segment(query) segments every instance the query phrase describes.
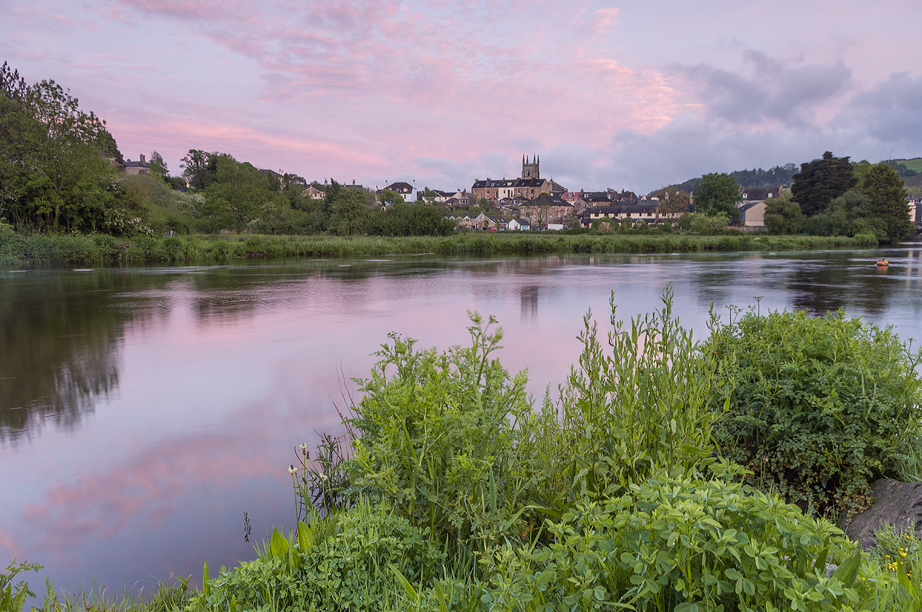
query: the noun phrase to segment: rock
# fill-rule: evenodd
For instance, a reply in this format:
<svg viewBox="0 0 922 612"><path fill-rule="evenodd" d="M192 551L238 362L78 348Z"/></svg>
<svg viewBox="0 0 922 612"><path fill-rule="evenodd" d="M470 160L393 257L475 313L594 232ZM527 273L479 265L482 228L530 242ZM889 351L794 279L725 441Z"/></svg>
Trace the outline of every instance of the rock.
<svg viewBox="0 0 922 612"><path fill-rule="evenodd" d="M871 485L876 499L874 504L868 509L855 517L845 529L846 535L852 539L858 541L865 550L877 544L874 532L885 524L890 524L898 531L904 531L914 524L916 537L922 537L922 483L904 483L887 478L882 478Z"/></svg>

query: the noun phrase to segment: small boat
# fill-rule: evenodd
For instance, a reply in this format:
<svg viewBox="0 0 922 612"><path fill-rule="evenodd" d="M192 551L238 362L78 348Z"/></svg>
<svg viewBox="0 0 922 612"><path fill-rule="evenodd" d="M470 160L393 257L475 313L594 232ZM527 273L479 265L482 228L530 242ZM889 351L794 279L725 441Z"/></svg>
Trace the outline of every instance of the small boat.
<svg viewBox="0 0 922 612"><path fill-rule="evenodd" d="M884 258L885 259L881 259L876 262L876 266L880 268L884 268L889 266L889 264L888 260Z"/></svg>

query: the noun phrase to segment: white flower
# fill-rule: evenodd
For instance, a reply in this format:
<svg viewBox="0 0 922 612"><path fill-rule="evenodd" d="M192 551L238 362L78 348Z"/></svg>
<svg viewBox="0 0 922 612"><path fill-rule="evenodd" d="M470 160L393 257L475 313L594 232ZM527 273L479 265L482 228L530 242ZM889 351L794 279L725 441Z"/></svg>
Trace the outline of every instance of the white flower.
<svg viewBox="0 0 922 612"><path fill-rule="evenodd" d="M297 471L293 465L294 464L290 465L289 472L291 476L295 475Z"/></svg>

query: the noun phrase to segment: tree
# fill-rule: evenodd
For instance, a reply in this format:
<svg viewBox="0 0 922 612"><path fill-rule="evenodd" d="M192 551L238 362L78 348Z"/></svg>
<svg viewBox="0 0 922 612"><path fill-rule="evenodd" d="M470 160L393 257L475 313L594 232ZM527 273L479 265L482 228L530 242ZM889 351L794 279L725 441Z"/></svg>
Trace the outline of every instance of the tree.
<svg viewBox="0 0 922 612"><path fill-rule="evenodd" d="M689 211L689 200L687 194L679 190L671 189L663 189L657 195L659 202L657 209L658 214L664 216L676 216Z"/></svg>
<svg viewBox="0 0 922 612"><path fill-rule="evenodd" d="M394 191L385 189L377 196L378 201L385 207L400 203L401 204L405 203L404 199L401 195Z"/></svg>
<svg viewBox="0 0 922 612"><path fill-rule="evenodd" d="M870 215L882 221L886 229L886 238L893 244L909 235L913 229L913 225L909 217L909 211L904 183L898 172L886 163L879 163L867 171L861 191L870 201Z"/></svg>
<svg viewBox="0 0 922 612"><path fill-rule="evenodd" d="M848 157L836 158L828 151L823 154L822 159L816 159L801 165L801 171L793 176L794 180L792 187L793 200L799 204L804 215L811 216L821 213L826 209L831 201L853 188L859 183Z"/></svg>
<svg viewBox="0 0 922 612"><path fill-rule="evenodd" d="M150 174L157 176L164 180L164 182L168 182L169 173L167 164L156 150L151 153L149 165Z"/></svg>
<svg viewBox="0 0 922 612"><path fill-rule="evenodd" d="M103 157L114 148L114 140L105 127L105 122L91 112L87 113L79 109L79 101L53 81L42 81L31 86L5 63L0 68L0 204L3 208L3 214L13 225L30 227L35 230L50 229L64 229L76 231L105 231L107 208L117 203L113 194L115 168Z"/></svg>
<svg viewBox="0 0 922 612"><path fill-rule="evenodd" d="M791 235L800 233L803 226L803 216L800 207L798 203L786 198L769 198L766 202L764 217L764 222L770 233L782 235Z"/></svg>
<svg viewBox="0 0 922 612"><path fill-rule="evenodd" d="M737 203L743 200L737 181L730 174L720 173L712 173L704 175L694 191L694 198L695 212L710 216L720 214L724 215L732 220L739 215Z"/></svg>
<svg viewBox="0 0 922 612"><path fill-rule="evenodd" d="M366 223L370 210L369 204L375 204L374 194L358 187L348 187L339 186L337 193L331 204L332 222L333 228L339 235L351 235L364 234L366 227Z"/></svg>
<svg viewBox="0 0 922 612"><path fill-rule="evenodd" d="M249 163L236 161L231 155L224 154L213 157L216 168L215 174L205 191L205 203L203 211L219 228L233 227L238 234L251 222L256 220L262 207L273 200L273 193L266 188L266 182L257 169Z"/></svg>
<svg viewBox="0 0 922 612"><path fill-rule="evenodd" d="M208 153L202 150L190 149L186 155L182 158L180 166L183 170L183 176L187 181L190 188L195 189L203 189L207 188L216 171L217 159L221 154L216 152Z"/></svg>

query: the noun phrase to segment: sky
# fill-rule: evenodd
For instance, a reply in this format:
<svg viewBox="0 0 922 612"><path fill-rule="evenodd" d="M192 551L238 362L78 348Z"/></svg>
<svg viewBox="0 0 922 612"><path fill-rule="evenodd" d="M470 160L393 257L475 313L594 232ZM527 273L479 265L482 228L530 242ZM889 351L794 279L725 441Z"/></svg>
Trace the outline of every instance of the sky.
<svg viewBox="0 0 922 612"><path fill-rule="evenodd" d="M475 179L519 177L523 155L540 155L542 175L572 190L623 189L643 193L707 173L807 162L827 152L871 161L922 156L922 33L922 3L917 0L797 0L667 0L542 2L538 0L443 1L357 0L347 1L239 0L0 0L0 57L30 82L53 80L70 90L83 108L104 118L126 159L159 151L173 176L181 174L181 159L190 148L223 152L259 167L298 174L310 181L328 179L380 188L399 179L439 190L469 189Z"/></svg>

